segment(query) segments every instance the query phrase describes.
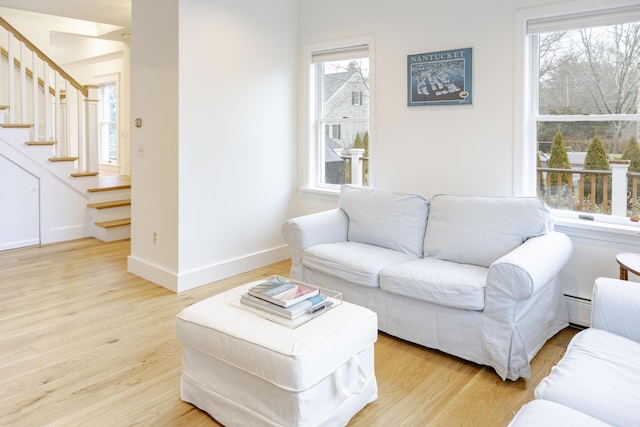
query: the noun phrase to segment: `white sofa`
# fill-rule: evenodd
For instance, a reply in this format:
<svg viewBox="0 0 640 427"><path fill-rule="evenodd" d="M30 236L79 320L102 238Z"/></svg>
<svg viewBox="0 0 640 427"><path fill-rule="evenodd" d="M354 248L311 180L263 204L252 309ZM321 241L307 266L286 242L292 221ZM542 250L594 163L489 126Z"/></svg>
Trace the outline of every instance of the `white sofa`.
<svg viewBox="0 0 640 427"><path fill-rule="evenodd" d="M548 208L539 198L499 198L446 195L435 195L430 202L420 195L345 185L342 189L338 208L289 220L282 226L282 236L291 248L292 263L290 275L296 279L341 292L345 300L371 309L378 314L379 329L394 336L457 356L479 364L491 366L504 380L530 376L530 361L549 338L568 325L567 307L562 295L558 274L571 256L572 246L567 236L553 230Z"/></svg>
<svg viewBox="0 0 640 427"><path fill-rule="evenodd" d="M534 392L536 399L523 406L509 426L513 427L534 426L578 426L585 427L608 426L640 426L640 323L640 284L616 279L598 278L595 283L592 304L591 328L581 331L572 339L562 360L552 368L550 375L543 379Z"/></svg>

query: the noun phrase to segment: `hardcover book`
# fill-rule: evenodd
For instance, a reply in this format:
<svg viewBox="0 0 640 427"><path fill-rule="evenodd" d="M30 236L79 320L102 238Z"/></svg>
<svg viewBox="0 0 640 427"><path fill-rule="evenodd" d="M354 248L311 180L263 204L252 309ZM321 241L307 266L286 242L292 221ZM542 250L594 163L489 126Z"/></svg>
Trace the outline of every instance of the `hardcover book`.
<svg viewBox="0 0 640 427"><path fill-rule="evenodd" d="M288 319L295 319L305 314L314 314L332 304L332 302L323 295L315 295L288 307L283 307L253 296L248 294L242 294L240 301L241 303L251 307L265 311L269 313L281 316Z"/></svg>
<svg viewBox="0 0 640 427"><path fill-rule="evenodd" d="M320 294L318 289L307 284L295 281L291 279L280 276L271 276L264 282L250 288L248 292L251 295L282 307L289 307L308 298Z"/></svg>

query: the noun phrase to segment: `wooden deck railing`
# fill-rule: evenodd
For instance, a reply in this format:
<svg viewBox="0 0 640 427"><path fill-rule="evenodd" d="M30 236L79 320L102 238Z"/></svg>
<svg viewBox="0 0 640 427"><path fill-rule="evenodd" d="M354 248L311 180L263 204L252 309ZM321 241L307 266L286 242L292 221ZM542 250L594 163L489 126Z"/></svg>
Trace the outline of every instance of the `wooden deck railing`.
<svg viewBox="0 0 640 427"><path fill-rule="evenodd" d="M537 168L537 194L552 208L590 213L610 214L620 216L636 216L640 210L640 202L639 195L640 173L634 173L628 172L629 161L613 161L611 171L569 169Z"/></svg>
<svg viewBox="0 0 640 427"><path fill-rule="evenodd" d="M0 58L6 60L8 67L0 67L0 105L8 106L3 123L31 125L31 142L55 141L52 157L64 158L77 157L77 173L82 174L92 174L98 172L98 87L80 84L41 50L0 16Z"/></svg>

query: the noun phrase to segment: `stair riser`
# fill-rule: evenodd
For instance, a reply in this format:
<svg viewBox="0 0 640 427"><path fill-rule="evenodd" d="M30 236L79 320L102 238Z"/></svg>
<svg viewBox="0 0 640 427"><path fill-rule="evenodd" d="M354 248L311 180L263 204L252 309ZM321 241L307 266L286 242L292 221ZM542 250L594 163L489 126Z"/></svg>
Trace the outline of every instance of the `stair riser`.
<svg viewBox="0 0 640 427"><path fill-rule="evenodd" d="M131 192L130 188L122 189L105 191L89 192L89 203L100 203L118 200L123 200L131 198Z"/></svg>
<svg viewBox="0 0 640 427"><path fill-rule="evenodd" d="M122 240L130 237L131 231L130 225L128 225L110 228L107 229L93 225L93 236L98 239L102 241L107 242L118 240Z"/></svg>
<svg viewBox="0 0 640 427"><path fill-rule="evenodd" d="M131 211L130 206L121 206L123 207L118 207L103 209L97 209L91 208L89 209L91 220L95 222L109 221L118 219L129 218L131 217Z"/></svg>
<svg viewBox="0 0 640 427"><path fill-rule="evenodd" d="M24 148L19 145L18 148L29 157L36 161L40 163L50 163L48 159L54 156L54 152L51 146L45 145L34 145L30 146L23 143Z"/></svg>

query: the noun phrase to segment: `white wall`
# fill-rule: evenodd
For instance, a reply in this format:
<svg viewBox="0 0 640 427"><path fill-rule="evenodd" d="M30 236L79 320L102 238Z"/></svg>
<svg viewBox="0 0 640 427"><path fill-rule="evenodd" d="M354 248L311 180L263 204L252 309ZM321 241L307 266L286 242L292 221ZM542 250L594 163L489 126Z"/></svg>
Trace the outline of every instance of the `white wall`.
<svg viewBox="0 0 640 427"><path fill-rule="evenodd" d="M171 289L180 291L286 258L289 254L280 237L280 224L294 214L295 152L296 10L295 2L279 0L247 0L237 1L185 0L159 3L149 0L133 1L132 72L132 117L142 117L143 127L132 131L132 149L135 154L138 144L145 144L145 158L132 157L132 251L129 261L129 270ZM152 244L153 229L158 231L159 245Z"/></svg>
<svg viewBox="0 0 640 427"><path fill-rule="evenodd" d="M159 2L152 0L136 0L132 5L132 27L136 29L131 41L131 119L138 118L142 119L142 127L132 129L131 190L132 201L131 212L131 255L129 259L129 271L170 288L176 288L178 272L178 161L179 151L178 128L178 0L170 0ZM154 245L152 239L153 229L159 233L159 245ZM138 156L137 150L144 147L144 156Z"/></svg>
<svg viewBox="0 0 640 427"><path fill-rule="evenodd" d="M375 39L375 131L371 135L375 160L373 167L375 184L378 188L419 192L429 196L438 193L508 195L512 193L513 119L513 36L514 12L519 5L534 4L534 0L506 2L494 0L487 1L461 0L453 6L446 2L400 0L392 2L378 0L364 3L358 0L300 0L300 50L307 45L371 33ZM407 107L407 54L473 47L473 72L474 103L470 106L443 106ZM305 117L299 117L300 129L304 129ZM301 80L300 95L307 94ZM301 73L305 66L301 57ZM302 132L299 140L305 140Z"/></svg>

